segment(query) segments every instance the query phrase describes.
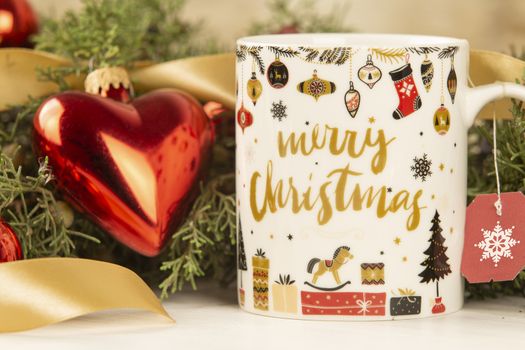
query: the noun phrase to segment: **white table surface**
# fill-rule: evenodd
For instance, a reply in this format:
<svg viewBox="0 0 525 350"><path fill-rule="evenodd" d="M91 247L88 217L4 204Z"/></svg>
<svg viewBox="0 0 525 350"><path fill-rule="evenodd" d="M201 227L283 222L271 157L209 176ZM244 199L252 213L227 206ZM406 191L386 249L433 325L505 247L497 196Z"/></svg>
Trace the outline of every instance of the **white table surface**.
<svg viewBox="0 0 525 350"><path fill-rule="evenodd" d="M467 302L463 310L450 315L418 320L357 322L299 321L258 316L243 312L237 307L234 289L219 289L209 284L196 291L181 292L165 303L166 310L177 320L175 324L169 323L159 316L144 312L124 310L101 312L32 331L0 335L0 350L42 349L95 349L99 350L116 349L166 350L173 349L229 349L251 350L256 349L288 350L319 349L430 349L452 350L461 349L523 349L525 345L525 298L508 297L492 300Z"/></svg>

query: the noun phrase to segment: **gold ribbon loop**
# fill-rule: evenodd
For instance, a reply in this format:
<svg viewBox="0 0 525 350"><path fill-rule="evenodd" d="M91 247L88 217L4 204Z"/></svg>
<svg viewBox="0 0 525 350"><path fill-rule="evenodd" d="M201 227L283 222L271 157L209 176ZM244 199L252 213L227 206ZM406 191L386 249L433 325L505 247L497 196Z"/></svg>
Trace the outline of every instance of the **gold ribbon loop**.
<svg viewBox="0 0 525 350"><path fill-rule="evenodd" d="M470 50L470 78L474 85L476 86L498 82L510 82L514 83L521 80L524 76L525 70L525 62L517 58L496 52L480 50ZM510 110L512 106L510 99L501 99L493 105L488 105L483 108L477 118L486 119L492 119L494 108L495 106L497 118L506 119L513 119Z"/></svg>
<svg viewBox="0 0 525 350"><path fill-rule="evenodd" d="M121 308L141 309L159 314L173 321L162 306L159 300L138 275L130 270L118 265L93 260L69 258L44 258L18 261L0 264L0 332L23 331L55 323L90 313L103 310Z"/></svg>
<svg viewBox="0 0 525 350"><path fill-rule="evenodd" d="M228 108L234 109L235 101L235 57L233 53L186 58L138 68L130 73L135 89L143 92L160 88L176 88L186 91L202 101L215 101L221 103ZM0 49L0 110L5 110L11 106L27 102L28 96L41 97L58 92L56 84L39 81L37 77L37 70L52 67L67 66L71 64L68 60L55 55L39 51L23 49L7 49ZM83 90L84 75L70 76L66 81L75 89Z"/></svg>

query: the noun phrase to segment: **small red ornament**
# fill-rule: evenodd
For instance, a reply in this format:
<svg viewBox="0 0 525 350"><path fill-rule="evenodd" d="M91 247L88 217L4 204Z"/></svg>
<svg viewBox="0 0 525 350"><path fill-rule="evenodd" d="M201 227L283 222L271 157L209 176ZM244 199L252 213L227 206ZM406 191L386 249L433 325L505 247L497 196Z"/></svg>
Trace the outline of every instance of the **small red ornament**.
<svg viewBox="0 0 525 350"><path fill-rule="evenodd" d="M461 268L462 273L470 283L480 283L494 281L502 281L513 280L516 276L525 266L525 215L525 196L520 192L501 193L501 215L498 215L495 206L498 199L497 193L477 195L467 208L464 245Z"/></svg>
<svg viewBox="0 0 525 350"><path fill-rule="evenodd" d="M0 0L0 47L29 47L29 37L37 32L38 26L36 17L31 7L26 0Z"/></svg>
<svg viewBox="0 0 525 350"><path fill-rule="evenodd" d="M245 129L253 124L253 118L252 114L249 110L245 108L243 103L241 103L241 106L237 112L237 121L242 130L243 134Z"/></svg>
<svg viewBox="0 0 525 350"><path fill-rule="evenodd" d="M17 237L10 225L5 222L0 220L0 263L14 261L22 259L22 251L21 246Z"/></svg>
<svg viewBox="0 0 525 350"><path fill-rule="evenodd" d="M293 34L300 33L300 32L297 25L295 24L289 24L291 25L286 25L280 28L275 34Z"/></svg>
<svg viewBox="0 0 525 350"><path fill-rule="evenodd" d="M213 131L208 117L198 102L187 94L171 89L164 89L148 93L127 104L107 98L80 92L64 92L48 99L41 105L34 118L35 145L40 154L47 156L59 186L66 194L71 203L88 214L91 219L124 244L144 255L153 256L160 252L167 238L182 221L187 210L209 157L213 136ZM117 91L127 91L126 82L116 80L107 86L105 79L94 91L125 100L126 94L107 94L111 87Z"/></svg>

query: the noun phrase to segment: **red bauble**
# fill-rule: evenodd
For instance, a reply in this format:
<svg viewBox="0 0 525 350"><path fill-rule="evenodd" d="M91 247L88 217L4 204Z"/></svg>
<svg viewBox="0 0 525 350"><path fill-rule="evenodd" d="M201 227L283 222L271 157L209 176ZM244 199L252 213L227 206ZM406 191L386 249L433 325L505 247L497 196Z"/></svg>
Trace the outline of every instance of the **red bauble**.
<svg viewBox="0 0 525 350"><path fill-rule="evenodd" d="M296 24L289 24L291 25L286 25L280 28L275 34L293 34L300 33L300 32Z"/></svg>
<svg viewBox="0 0 525 350"><path fill-rule="evenodd" d="M41 105L34 118L35 145L40 154L47 156L59 186L75 206L84 211L97 223L121 242L140 253L149 256L154 256L161 250L168 236L182 220L209 156L213 133L209 120L199 103L189 95L178 91L165 89L146 94L127 104L98 96L79 92L64 92L48 99Z"/></svg>
<svg viewBox="0 0 525 350"><path fill-rule="evenodd" d="M253 124L253 116L251 112L247 109L245 108L243 103L241 103L241 106L237 112L237 122L240 127L241 127L243 134L244 134L245 129Z"/></svg>
<svg viewBox="0 0 525 350"><path fill-rule="evenodd" d="M22 259L22 250L18 239L15 233L11 227L5 222L0 220L0 263L14 261Z"/></svg>
<svg viewBox="0 0 525 350"><path fill-rule="evenodd" d="M37 19L31 7L26 0L0 0L0 47L25 47L29 46L29 37L37 32L38 26Z"/></svg>

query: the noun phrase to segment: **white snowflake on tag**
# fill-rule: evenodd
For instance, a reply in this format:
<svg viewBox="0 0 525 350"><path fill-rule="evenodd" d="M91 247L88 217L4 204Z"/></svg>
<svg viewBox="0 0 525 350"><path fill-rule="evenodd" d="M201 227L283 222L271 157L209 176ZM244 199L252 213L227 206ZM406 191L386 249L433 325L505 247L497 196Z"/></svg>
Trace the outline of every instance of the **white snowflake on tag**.
<svg viewBox="0 0 525 350"><path fill-rule="evenodd" d="M474 246L483 250L483 252L480 261L482 261L490 258L494 262L494 266L497 267L502 257L505 258L513 259L512 253L510 248L521 242L512 238L513 229L516 227L512 226L511 228L503 229L498 221L495 227L491 230L481 229L484 239L478 243L474 244Z"/></svg>

